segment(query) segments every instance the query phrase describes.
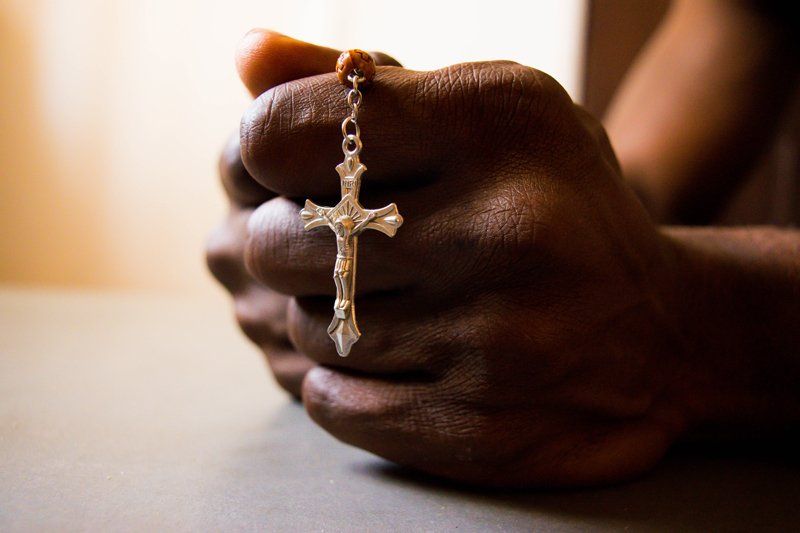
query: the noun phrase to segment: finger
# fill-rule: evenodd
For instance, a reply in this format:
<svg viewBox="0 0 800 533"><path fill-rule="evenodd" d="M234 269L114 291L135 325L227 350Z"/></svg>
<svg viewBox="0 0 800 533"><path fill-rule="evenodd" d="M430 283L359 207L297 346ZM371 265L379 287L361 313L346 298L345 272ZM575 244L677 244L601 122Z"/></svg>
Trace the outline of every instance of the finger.
<svg viewBox="0 0 800 533"><path fill-rule="evenodd" d="M219 165L219 172L224 191L232 204L241 207L256 207L276 195L272 192L265 188L250 176L242 162L238 131L231 136L220 156Z"/></svg>
<svg viewBox="0 0 800 533"><path fill-rule="evenodd" d="M255 96L275 86L285 82L330 71L338 56L339 51L306 43L269 30L254 29L250 31L243 39L237 51L236 62L241 78L250 92ZM248 206L257 206L274 196L250 176L242 163L238 131L224 149L220 159L219 169L224 189L230 200L237 205ZM377 64L398 65L397 61L386 54L376 53L374 58Z"/></svg>
<svg viewBox="0 0 800 533"><path fill-rule="evenodd" d="M455 294L463 297L470 289L491 290L490 284L517 283L531 274L518 258L529 253L541 239L539 230L540 201L527 195L526 189L509 179L506 185L493 187L488 203L485 189L475 188L452 189L445 181L438 181L416 191L403 191L368 195L364 202L370 208L396 201L405 222L393 238L368 230L359 235L358 272L355 295L359 298L374 292L406 290L423 290L432 297L445 298ZM337 252L334 235L327 226L306 231L299 215L300 204L283 197L278 197L267 202L254 211L248 222L248 237L245 249L245 267L254 278L276 291L293 296L334 295L333 266Z"/></svg>
<svg viewBox="0 0 800 533"><path fill-rule="evenodd" d="M302 380L305 374L315 363L292 346L287 334L287 298L273 292L253 282L248 289L236 296L234 306L237 323L248 338L262 350L278 384L294 396L299 398Z"/></svg>
<svg viewBox="0 0 800 533"><path fill-rule="evenodd" d="M373 189L377 184L410 187L432 180L441 173L463 176L465 170L479 164L487 168L487 147L491 147L494 155L528 146L530 131L548 106L572 102L560 86L549 77L534 70L507 61L458 65L434 72L416 72L394 67L379 67L373 84L364 90L359 120L364 148L361 159L370 169L364 176ZM349 112L345 98L347 89L340 84L334 74L325 74L279 85L261 95L244 114L241 126L242 158L250 174L267 188L287 196L332 195L338 191L339 181L332 169L341 161L341 121Z"/></svg>
<svg viewBox="0 0 800 533"><path fill-rule="evenodd" d="M236 66L242 81L253 96L257 96L269 89L281 83L330 71L340 52L334 49L313 45L266 29L254 29L246 34L239 45L236 55Z"/></svg>
<svg viewBox="0 0 800 533"><path fill-rule="evenodd" d="M337 58L341 52L334 49L315 45L298 40L279 33L264 29L254 29L247 33L238 47L236 58L236 63L240 78L253 96L257 96L280 83L333 71ZM396 60L384 53L374 53L373 58L378 65L400 65Z"/></svg>
<svg viewBox="0 0 800 533"><path fill-rule="evenodd" d="M279 194L298 197L308 194L334 195L339 187L339 180L333 168L342 160L340 124L343 118L349 113L345 99L346 90L332 73L282 84L268 91L258 98L244 115L241 125L242 156L245 165L256 180L269 189ZM424 154L416 150L418 144L413 137L407 137L415 147L413 156L402 146L409 141L402 135L413 127L407 125L401 133L395 130L404 117L407 122L422 123L410 116L402 117L402 112L390 101L408 98L409 94L389 93L385 86L389 75L380 69L375 84L365 94L359 118L365 150L361 161L380 160L382 168L371 169L364 177L370 181L386 174L390 161L396 171L402 171L401 157L412 157L416 163L422 161ZM381 144L391 142L396 150L381 150ZM382 111L381 123L376 122L376 113L370 113L370 109ZM414 136L427 136L425 130L419 130ZM419 111L409 109L417 116ZM333 71L329 65L327 72Z"/></svg>
<svg viewBox="0 0 800 533"><path fill-rule="evenodd" d="M280 347L262 346L261 348L266 358L274 378L280 387L287 391L296 399L301 399L302 395L302 382L307 372L316 365L313 361L293 348L289 349L281 349Z"/></svg>
<svg viewBox="0 0 800 533"><path fill-rule="evenodd" d="M310 370L303 381L302 394L304 405L310 417L324 429L343 442L361 448L399 464L413 467L432 473L457 477L459 458L462 462L470 453L470 439L461 437L472 428L462 425L465 420L456 404L439 397L437 393L438 384L400 381L351 374L325 367L319 366ZM474 415L468 421L476 421Z"/></svg>
<svg viewBox="0 0 800 533"><path fill-rule="evenodd" d="M516 409L500 409L490 404L461 401L461 397L469 394L462 382L455 387L447 382L418 383L351 374L318 365L307 373L302 386L303 402L310 417L324 429L340 440L402 465L447 478L485 486L508 487L531 487L586 486L636 476L661 458L675 438L650 419L635 421L610 431L607 421L597 424L589 440L585 431L572 431L562 414L534 409L534 414ZM641 442L653 443L643 450Z"/></svg>
<svg viewBox="0 0 800 533"><path fill-rule="evenodd" d="M248 222L248 236L244 256L246 269L253 277L272 289L284 294L310 296L335 294L335 286L332 277L333 262L337 254L335 238L329 228L319 228L311 232L304 230L303 222L299 215L300 205L286 198L277 196L254 211ZM370 252L358 258L358 282L356 286L357 294L406 288L414 285L420 273L409 267L416 262L422 263L423 259L418 253L413 257L404 257L404 252L396 245L398 241L370 231L359 236L359 243L369 248Z"/></svg>
<svg viewBox="0 0 800 533"><path fill-rule="evenodd" d="M354 344L348 356L344 358L338 355L333 342L327 331L333 315L331 298L290 298L287 313L287 328L290 340L297 349L318 363L334 367L350 369L372 374L428 380L443 368L451 355L452 347L447 337L453 322L461 316L462 311L456 307L434 310L432 305L425 305L425 320L420 319L421 310L417 299L408 294L383 294L361 299L356 303L359 328L363 334L359 341Z"/></svg>
<svg viewBox="0 0 800 533"><path fill-rule="evenodd" d="M288 339L287 318L288 298L254 283L234 299L234 311L237 322L245 335L254 343L260 346L268 344L285 349L291 348L291 344Z"/></svg>
<svg viewBox="0 0 800 533"><path fill-rule="evenodd" d="M249 91L255 96L279 84L296 79L327 72L330 68L330 63L336 59L338 52L329 48L319 47L267 30L253 29L244 37L237 50L236 61L240 76ZM254 181L242 163L238 131L229 142L221 155L219 169L225 191L231 201L239 205L256 206L275 195Z"/></svg>
<svg viewBox="0 0 800 533"><path fill-rule="evenodd" d="M211 232L206 245L206 262L211 273L230 293L235 295L248 287L253 280L245 268L244 259L244 251L247 238L247 223L253 209L232 209L221 224Z"/></svg>
<svg viewBox="0 0 800 533"><path fill-rule="evenodd" d="M244 266L244 244L246 240L246 226L251 210L234 210L228 216L225 222L213 232L207 247L207 261L213 274L234 297L235 314L238 324L249 339L259 345L266 343L277 344L284 348L290 348L286 326L286 314L288 298L262 286L249 275Z"/></svg>
<svg viewBox="0 0 800 533"><path fill-rule="evenodd" d="M373 451L377 443L369 443L367 437L381 431L390 431L393 438L416 434L417 428L427 426L430 422L420 418L414 397L425 395L434 384L411 382L397 382L382 378L353 375L319 365L308 372L303 382L302 393L304 404L311 418L325 429L344 442ZM385 451L384 456L397 454Z"/></svg>

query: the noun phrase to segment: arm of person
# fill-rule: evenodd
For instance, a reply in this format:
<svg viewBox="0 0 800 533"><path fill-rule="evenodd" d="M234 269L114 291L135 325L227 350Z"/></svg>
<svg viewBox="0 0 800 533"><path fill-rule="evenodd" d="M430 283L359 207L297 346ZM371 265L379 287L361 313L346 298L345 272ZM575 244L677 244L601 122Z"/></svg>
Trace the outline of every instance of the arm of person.
<svg viewBox="0 0 800 533"><path fill-rule="evenodd" d="M684 395L694 428L701 434L738 437L777 435L789 427L797 428L800 421L800 231L769 228L700 228L670 227L662 231L674 243L679 259L670 281L675 313L682 317L680 323L683 348L689 360L703 361L683 376L685 387L698 393Z"/></svg>
<svg viewBox="0 0 800 533"><path fill-rule="evenodd" d="M604 121L626 177L639 194L656 220L669 223L688 224L707 223L770 145L784 110L797 89L798 58L795 32L797 24L789 12L781 13L780 3L718 0L679 0L674 3L664 22L638 59L615 96Z"/></svg>

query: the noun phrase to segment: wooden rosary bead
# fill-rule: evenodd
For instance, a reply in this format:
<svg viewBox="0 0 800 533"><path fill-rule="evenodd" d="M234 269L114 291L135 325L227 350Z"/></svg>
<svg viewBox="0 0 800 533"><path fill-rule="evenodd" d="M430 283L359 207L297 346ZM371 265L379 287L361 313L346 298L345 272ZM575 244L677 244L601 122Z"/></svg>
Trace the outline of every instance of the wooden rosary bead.
<svg viewBox="0 0 800 533"><path fill-rule="evenodd" d="M375 63L373 59L367 52L357 49L353 49L342 53L339 57L336 64L336 70L337 76L340 82L348 86L352 84L347 78L354 70L358 70L365 79L364 83L368 83L374 78L375 72Z"/></svg>

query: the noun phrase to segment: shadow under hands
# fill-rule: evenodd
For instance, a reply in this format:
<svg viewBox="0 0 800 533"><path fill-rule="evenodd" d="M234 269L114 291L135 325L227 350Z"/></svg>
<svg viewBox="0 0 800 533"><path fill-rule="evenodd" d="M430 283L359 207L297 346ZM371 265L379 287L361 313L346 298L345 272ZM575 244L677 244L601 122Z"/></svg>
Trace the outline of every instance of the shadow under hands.
<svg viewBox="0 0 800 533"><path fill-rule="evenodd" d="M440 479L380 460L351 464L355 473L413 490L420 490L440 496L445 494L484 508L491 513L501 513L504 509L528 513L534 524L542 521L555 529L578 524L595 529L633 528L637 530L722 531L756 530L761 531L784 531L800 526L800 461L796 452L798 440L792 439L782 444L753 442L736 445L704 444L683 445L675 448L655 470L635 481L608 487L591 489L527 490L481 489Z"/></svg>
<svg viewBox="0 0 800 533"><path fill-rule="evenodd" d="M213 484L209 491L208 511L216 520L223 516L225 526L276 530L451 531L574 531L622 529L672 531L787 531L800 525L800 471L794 445L752 444L738 446L706 444L684 445L673 450L655 470L635 481L603 488L572 490L486 490L434 478L387 462L361 450L337 442L309 420L301 404L288 401L262 420L251 423L247 430L230 436L229 445L220 453Z"/></svg>

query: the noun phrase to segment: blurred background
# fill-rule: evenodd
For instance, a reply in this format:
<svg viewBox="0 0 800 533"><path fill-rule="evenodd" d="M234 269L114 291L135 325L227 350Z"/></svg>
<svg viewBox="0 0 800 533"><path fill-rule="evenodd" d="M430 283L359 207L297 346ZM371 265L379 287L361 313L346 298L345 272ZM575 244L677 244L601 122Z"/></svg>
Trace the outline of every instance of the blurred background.
<svg viewBox="0 0 800 533"><path fill-rule="evenodd" d="M429 69L469 60L510 59L542 69L560 81L575 99L582 100L587 8L586 0L494 1L241 0L221 2L180 0L0 0L0 284L136 289L198 294L217 290L203 264L204 238L227 210L216 174L216 157L227 136L238 127L239 118L249 100L235 73L233 55L237 42L251 27L266 27L312 42L343 49L356 47L389 52L411 69Z"/></svg>

